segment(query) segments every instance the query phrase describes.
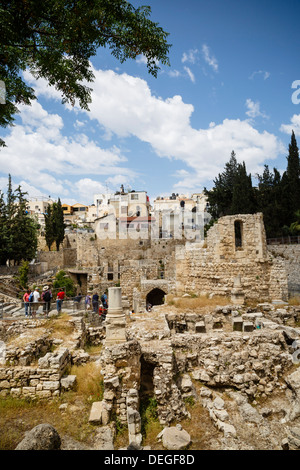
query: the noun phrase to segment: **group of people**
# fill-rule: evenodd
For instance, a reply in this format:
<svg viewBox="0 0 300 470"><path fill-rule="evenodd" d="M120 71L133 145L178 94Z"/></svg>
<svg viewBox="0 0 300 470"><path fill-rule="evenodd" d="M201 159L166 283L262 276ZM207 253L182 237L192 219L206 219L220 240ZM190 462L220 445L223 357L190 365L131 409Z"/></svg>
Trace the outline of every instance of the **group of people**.
<svg viewBox="0 0 300 470"><path fill-rule="evenodd" d="M25 317L31 317L35 318L40 305L42 305L44 315L48 316L50 310L51 302L53 296L51 290L48 286L44 286L41 295L38 286L34 290L28 289L23 296L23 299L25 311ZM56 303L57 312L60 312L62 307L62 303L65 297L65 292L61 289L57 292Z"/></svg>
<svg viewBox="0 0 300 470"><path fill-rule="evenodd" d="M93 313L97 313L103 317L105 317L107 312L108 304L107 296L106 292L100 296L102 297L100 299L98 293L94 293L93 295L87 294L85 298L85 309L88 310L92 309ZM100 300L101 302L98 301Z"/></svg>
<svg viewBox="0 0 300 470"><path fill-rule="evenodd" d="M51 301L53 297L51 290L48 286L44 286L41 295L38 286L34 290L28 289L23 296L23 300L25 309L25 317L36 317L36 314L40 305L42 305L44 315L48 316L50 309ZM93 313L96 313L105 318L106 316L108 305L107 293L105 292L99 300L99 294L95 293L93 295L87 294L85 298L85 309L88 310L92 308ZM62 309L62 305L65 298L65 293L63 289L60 289L57 294L56 301L56 308L58 313L60 313ZM78 308L82 298L82 294L77 294L74 298L74 304Z"/></svg>

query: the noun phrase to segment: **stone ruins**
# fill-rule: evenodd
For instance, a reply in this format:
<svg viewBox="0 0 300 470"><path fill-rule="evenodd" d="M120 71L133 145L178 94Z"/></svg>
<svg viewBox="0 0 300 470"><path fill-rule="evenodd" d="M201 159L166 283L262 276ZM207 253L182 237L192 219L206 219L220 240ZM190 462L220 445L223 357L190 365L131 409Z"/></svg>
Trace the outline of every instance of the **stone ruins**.
<svg viewBox="0 0 300 470"><path fill-rule="evenodd" d="M188 448L196 437L182 429L181 422L192 417L188 403L195 402L201 405L216 432L206 438L210 449L300 449L300 374L298 355L300 348L300 306L288 304L288 300L299 293L299 246L267 245L262 214L221 217L203 240L148 239L100 240L88 234L70 234L66 237L63 250L57 252L39 251L35 275L49 282L49 271L62 268L71 275L82 293L108 290L108 310L105 322L80 308L74 312L65 302L65 309L69 312L72 333L63 339L57 339L46 329L44 318L25 319L17 309L8 322L4 317L0 324L0 397L10 396L51 399L60 395L62 391L76 389L76 376L67 375L69 366L83 364L91 359L84 349L86 344L103 344L97 361L104 380L103 401L92 403L89 422L103 430L112 432L115 417L128 427L128 444L142 449L143 443L140 403L144 396L156 399L158 419L163 429L157 439L168 449ZM210 298L217 296L229 300L225 305L196 309L175 307L174 301L202 297ZM110 433L109 448L113 448L113 440ZM153 307L150 312L145 308L149 302ZM3 306L8 297L2 294Z"/></svg>

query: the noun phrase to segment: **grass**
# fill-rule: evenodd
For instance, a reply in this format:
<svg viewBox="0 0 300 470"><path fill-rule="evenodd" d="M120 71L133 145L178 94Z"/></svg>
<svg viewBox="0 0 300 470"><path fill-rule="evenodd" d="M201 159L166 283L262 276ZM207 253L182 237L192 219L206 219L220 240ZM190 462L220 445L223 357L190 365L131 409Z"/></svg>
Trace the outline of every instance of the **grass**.
<svg viewBox="0 0 300 470"><path fill-rule="evenodd" d="M300 304L300 296L295 296L291 297L288 301L288 304L291 306L299 306Z"/></svg>
<svg viewBox="0 0 300 470"><path fill-rule="evenodd" d="M70 322L71 318L67 313L63 313L57 317L49 318L45 324L45 327L50 329L51 331L52 336L55 336L55 338L60 339L64 339L68 336L72 334L74 330L74 326L71 321Z"/></svg>
<svg viewBox="0 0 300 470"><path fill-rule="evenodd" d="M176 308L181 309L186 309L195 310L207 307L211 307L224 306L230 304L230 300L224 296L216 296L209 298L209 296L196 296L194 295L190 297L177 297L169 295L167 300L167 304Z"/></svg>
<svg viewBox="0 0 300 470"><path fill-rule="evenodd" d="M95 363L88 363L81 366L73 366L69 372L77 376L77 390L66 392L56 399L47 401L32 401L24 399L19 399L11 397L0 399L0 450L14 450L19 442L24 438L25 432L42 423L48 423L55 427L58 432L61 436L65 434L80 442L91 445L96 429L93 425L89 424L89 416L92 402L101 400L103 396L103 379L100 373L99 368ZM66 410L62 412L59 407L62 403L67 404Z"/></svg>

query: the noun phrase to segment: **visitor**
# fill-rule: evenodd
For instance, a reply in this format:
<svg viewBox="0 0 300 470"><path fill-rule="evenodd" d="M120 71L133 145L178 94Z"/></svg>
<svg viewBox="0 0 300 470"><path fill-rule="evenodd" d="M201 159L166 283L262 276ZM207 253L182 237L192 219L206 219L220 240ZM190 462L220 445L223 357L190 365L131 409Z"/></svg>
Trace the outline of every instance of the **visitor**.
<svg viewBox="0 0 300 470"><path fill-rule="evenodd" d="M104 309L107 309L108 307L107 296L105 292L101 297L101 301Z"/></svg>
<svg viewBox="0 0 300 470"><path fill-rule="evenodd" d="M96 293L94 293L92 299L93 313L97 313L99 308L99 295Z"/></svg>
<svg viewBox="0 0 300 470"><path fill-rule="evenodd" d="M40 295L38 287L36 287L33 293L32 311L32 315L34 319L35 318L38 310L39 306Z"/></svg>
<svg viewBox="0 0 300 470"><path fill-rule="evenodd" d="M85 310L89 310L91 307L91 298L90 294L87 294L85 298Z"/></svg>
<svg viewBox="0 0 300 470"><path fill-rule="evenodd" d="M30 309L29 296L31 292L29 289L28 289L23 296L23 300L25 309L25 317L28 317L29 315Z"/></svg>
<svg viewBox="0 0 300 470"><path fill-rule="evenodd" d="M79 309L79 305L81 301L82 297L82 294L81 293L77 294L74 298L74 306L75 310L78 310Z"/></svg>
<svg viewBox="0 0 300 470"><path fill-rule="evenodd" d="M65 292L61 288L57 294L56 302L57 312L60 313L62 308L63 301L65 297Z"/></svg>
<svg viewBox="0 0 300 470"><path fill-rule="evenodd" d="M43 312L47 317L50 310L50 306L52 295L52 294L48 286L44 286L41 298L42 298L43 304Z"/></svg>

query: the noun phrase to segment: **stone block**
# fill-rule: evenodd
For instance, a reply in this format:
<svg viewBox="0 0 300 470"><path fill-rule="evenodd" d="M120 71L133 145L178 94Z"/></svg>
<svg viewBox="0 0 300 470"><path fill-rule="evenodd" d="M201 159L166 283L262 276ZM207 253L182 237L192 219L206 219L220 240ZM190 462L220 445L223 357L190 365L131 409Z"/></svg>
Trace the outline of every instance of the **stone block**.
<svg viewBox="0 0 300 470"><path fill-rule="evenodd" d="M200 321L195 324L195 332L198 333L205 333L206 331L205 323L204 321Z"/></svg>
<svg viewBox="0 0 300 470"><path fill-rule="evenodd" d="M243 322L242 318L236 317L234 319L233 317L232 323L233 327L233 331L243 331Z"/></svg>
<svg viewBox="0 0 300 470"><path fill-rule="evenodd" d="M90 413L89 419L89 423L94 424L101 424L102 420L103 403L102 401L100 402L93 402L92 407Z"/></svg>
<svg viewBox="0 0 300 470"><path fill-rule="evenodd" d="M254 326L252 322L248 321L244 321L246 322L243 322L243 331L246 332L252 332L254 330Z"/></svg>

